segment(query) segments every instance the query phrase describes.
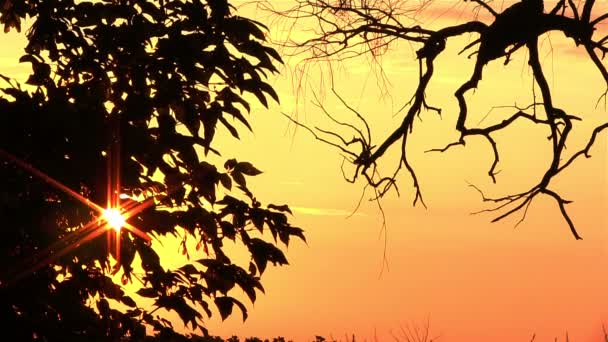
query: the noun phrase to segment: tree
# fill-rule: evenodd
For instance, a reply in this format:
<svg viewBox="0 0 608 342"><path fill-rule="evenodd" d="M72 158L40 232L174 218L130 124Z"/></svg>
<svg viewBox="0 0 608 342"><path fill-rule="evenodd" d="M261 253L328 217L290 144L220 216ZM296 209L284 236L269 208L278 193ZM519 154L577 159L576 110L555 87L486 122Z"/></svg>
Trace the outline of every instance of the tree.
<svg viewBox="0 0 608 342"><path fill-rule="evenodd" d="M252 302L263 288L259 278L269 263L283 265L288 263L278 243L288 244L293 236L304 240L303 230L288 223L289 206L268 204L264 207L247 186L246 178L262 173L249 162L222 157L213 136L222 128L238 139L241 125L251 130L245 113L250 111L249 97L267 106L269 97L278 102L278 95L264 79L277 71L278 53L266 43L265 25L237 15L226 0L190 1L168 0L75 1L31 0L1 2L0 19L5 31L20 30L31 20L27 35L28 44L19 62L31 64L32 70L24 88L10 75L0 75L5 84L0 101L0 173L2 180L0 213L3 228L0 268L0 315L3 319L4 335L19 340L61 341L79 339L108 340L186 340L159 309L177 312L184 324L207 335L203 319L217 309L224 320L237 306L246 320L247 308L230 292L238 285ZM159 253L157 240L165 236L180 236L184 266L174 270L164 267L161 261L178 256ZM241 266L223 251L226 239L234 241L250 252L251 260ZM135 286L137 296L126 293L123 285ZM194 245L199 255L195 260L189 259ZM152 305L140 304L145 297Z"/></svg>
<svg viewBox="0 0 608 342"><path fill-rule="evenodd" d="M424 205L423 195L414 166L408 157L408 145L415 127L415 120L428 112L442 113L442 109L431 105L428 100L427 87L435 75L435 59L446 52L446 44L458 37L474 36L472 43L463 45L460 54L477 48L468 56L475 61L470 78L463 81L453 94L458 104L454 127L458 135L457 140L426 152L446 152L474 137L484 138L491 146L494 160L486 173L495 184L500 155L495 136L517 122L526 121L544 128L551 146L550 162L538 182L524 191L497 197L486 196L482 189L474 185L485 201L494 205L489 211L498 213L493 223L523 210L524 215L535 197L543 195L553 199L575 239L581 239L566 209L568 202L552 188L552 181L581 156L590 157L590 150L598 135L608 127L608 123L596 125L583 148L573 153L565 151L576 122L583 119L560 108L559 100L554 97L539 56L539 37L556 31L571 39L573 44L582 48L608 86L608 71L601 61L608 49L606 36L601 36L599 27L608 17L608 13L596 13L594 0L577 1L559 0L550 6L541 0L512 1L503 12L495 9L489 0L467 0L475 6L471 9L471 18L462 23L435 29L425 23L421 12L434 2L367 0L360 1L340 0L300 0L295 7L287 10L275 9L270 2L264 2L264 8L283 19L313 25L312 36L304 40L287 40L282 43L286 49L286 54L304 56L304 65L320 61L333 63L365 55L381 67L380 57L394 42L404 41L415 47L415 58L420 66L416 89L410 100L402 109L403 118L400 125L377 145L373 144L368 122L364 116L347 104L332 86L332 91L355 116L355 122L340 121L319 102L317 103L331 120L341 128L349 130L352 138L328 128L312 128L292 118L293 122L311 132L316 138L338 149L353 167L352 173L344 175L350 183L362 177L376 192L377 199L392 189L397 189L396 179L403 167L412 179L415 190L414 205L420 202ZM517 107L499 123L488 125L470 123L467 96L472 96L471 91L479 86L485 66L503 59L505 66L516 53L524 55L532 72L535 85L540 91L540 99L525 107ZM379 173L378 165L389 148L394 146L401 149L400 158L394 172L387 176ZM489 16L487 20L478 19L481 11ZM601 95L600 100L606 97L608 90Z"/></svg>

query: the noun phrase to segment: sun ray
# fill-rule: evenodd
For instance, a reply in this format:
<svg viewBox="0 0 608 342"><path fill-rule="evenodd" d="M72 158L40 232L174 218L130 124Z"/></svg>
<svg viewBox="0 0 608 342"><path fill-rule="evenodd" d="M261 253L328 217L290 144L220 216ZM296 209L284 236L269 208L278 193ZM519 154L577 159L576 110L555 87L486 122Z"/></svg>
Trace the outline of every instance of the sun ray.
<svg viewBox="0 0 608 342"><path fill-rule="evenodd" d="M11 279L7 285L14 284L25 277L34 273L41 268L50 264L54 261L68 253L79 247L83 244L97 237L105 232L108 229L100 227L98 229L94 229L83 237L80 238L64 247L63 248L53 252L52 254L36 263L19 273Z"/></svg>
<svg viewBox="0 0 608 342"><path fill-rule="evenodd" d="M112 236L108 230L108 233L106 235L106 245L108 250L110 250L110 249L112 245Z"/></svg>
<svg viewBox="0 0 608 342"><path fill-rule="evenodd" d="M113 231L115 232L115 256L117 264L118 265L120 265L121 257L121 231L117 229L117 230Z"/></svg>
<svg viewBox="0 0 608 342"><path fill-rule="evenodd" d="M134 216L138 214L144 210L155 204L154 198L149 198L142 202L135 202L135 204L131 205L129 205L129 207L123 207L124 211L123 216L127 219Z"/></svg>
<svg viewBox="0 0 608 342"><path fill-rule="evenodd" d="M104 208L26 162L0 148L0 156L15 164L61 191L81 202L88 207L97 211L97 216L85 225L72 232L19 263L23 266L21 271L16 271L17 276L8 278L10 283L15 283L19 280L37 271L41 268L52 263L57 259L106 232L106 245L109 253L113 248L115 259L119 266L120 262L122 228L149 243L152 239L148 234L130 223L127 220L155 204L155 196L150 197L141 202L132 200L126 202L123 208L121 201L121 193L122 187L120 171L121 167L119 121L115 120L108 151L103 151L107 161L106 180L106 207Z"/></svg>
<svg viewBox="0 0 608 342"><path fill-rule="evenodd" d="M120 208L120 182L118 169L111 165L113 161L119 163L118 158L114 157L115 153L110 152L106 157L108 158L108 200L109 207L104 208L95 203L24 161L0 148L0 155L37 177L76 199L98 212L98 216L93 220L31 256L21 263L23 270L13 277L8 274L8 283L13 284L43 267L85 243L108 231L107 240L108 252L112 246L112 238L114 238L114 253L117 263L120 264L121 230L123 226L129 231L148 242L153 239L144 232L126 221L127 219L136 215L154 204L154 197L147 199L143 202L129 202L125 208ZM118 148L116 140L112 147L113 151ZM109 211L112 217L105 217Z"/></svg>
<svg viewBox="0 0 608 342"><path fill-rule="evenodd" d="M96 219L89 222L82 227L72 232L48 246L34 254L30 256L21 263L21 265L26 265L33 264L35 260L48 255L56 253L57 248L66 248L62 246L71 244L79 240L81 236L89 232L93 229L98 228L99 223L99 219Z"/></svg>
<svg viewBox="0 0 608 342"><path fill-rule="evenodd" d="M48 175L37 169L35 167L0 148L0 155L11 161L24 169L34 175L38 177L44 181L69 195L78 200L89 207L103 213L103 208L88 199L77 192L71 189Z"/></svg>
<svg viewBox="0 0 608 342"><path fill-rule="evenodd" d="M112 186L113 182L112 175L111 169L112 171L111 165L112 161L108 151L105 155L106 159L106 208L110 208L113 206L112 199L112 195L113 191Z"/></svg>
<svg viewBox="0 0 608 342"><path fill-rule="evenodd" d="M134 226L127 222L125 222L124 228L128 230L141 238L147 242L149 242L151 241L151 237L149 235L138 228Z"/></svg>
<svg viewBox="0 0 608 342"><path fill-rule="evenodd" d="M122 188L120 170L121 172L121 156L120 133L120 121L116 120L114 144L112 154L114 158L114 169L113 167L115 181L114 188L114 207L119 209L120 205L120 193Z"/></svg>

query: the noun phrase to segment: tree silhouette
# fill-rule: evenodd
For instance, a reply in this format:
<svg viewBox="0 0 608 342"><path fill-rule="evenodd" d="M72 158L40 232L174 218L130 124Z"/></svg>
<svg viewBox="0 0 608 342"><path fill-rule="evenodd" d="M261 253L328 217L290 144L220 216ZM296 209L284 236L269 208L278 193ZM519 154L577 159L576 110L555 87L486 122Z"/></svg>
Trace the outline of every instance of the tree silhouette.
<svg viewBox="0 0 608 342"><path fill-rule="evenodd" d="M238 286L252 302L263 289L259 279L269 263L283 265L288 263L278 243L288 244L293 235L304 240L303 230L288 223L289 206L268 204L263 206L248 188L246 178L262 173L249 162L222 157L214 139L216 131L225 129L239 139L239 125L251 129L245 114L251 110L247 94L268 107L268 96L278 102L278 96L264 78L278 71L275 66L282 58L266 42L264 24L237 15L227 0L158 1L136 0L105 1L9 0L0 3L0 20L6 33L32 24L27 31L28 42L20 62L31 64L32 70L24 87L10 75L0 75L5 84L0 102L0 216L2 220L0 275L0 315L3 321L4 335L20 341L113 340L181 340L187 337L176 332L163 311L175 311L187 327L207 333L203 319L218 310L223 320L231 314L236 305L246 319L247 307L230 294ZM169 270L161 261L175 260L180 253L159 254L157 240L166 235L180 237L184 266ZM242 266L223 251L226 239L236 242L252 255ZM124 284L136 287L137 297L126 294ZM122 216L111 218L107 208L121 212ZM198 250L196 260L191 259L192 248Z"/></svg>
<svg viewBox="0 0 608 342"><path fill-rule="evenodd" d="M303 55L305 65L317 61L334 62L362 56L370 56L373 63L381 64L380 57L393 42L406 41L416 48L415 56L419 64L418 84L412 97L402 109L402 123L378 144L373 144L369 125L363 115L347 104L332 87L332 91L355 116L356 122L340 121L321 104L317 103L337 125L352 132L354 139L329 128L312 128L290 117L293 122L309 131L318 139L339 149L355 170L344 176L352 183L361 177L375 189L378 199L392 189L397 189L396 182L399 171L404 167L413 180L415 190L414 205L419 201L424 205L422 190L407 150L416 119L429 111L441 114L441 109L428 104L426 91L429 83L435 77L435 59L446 52L446 42L462 36L472 36L475 40L462 47L460 54L477 48L468 57L474 59L474 66L469 79L463 81L453 94L459 106L454 125L460 138L446 146L441 146L426 152L445 152L457 145L464 146L468 138L476 136L486 139L492 147L493 161L486 174L496 183L496 167L501 159L495 136L517 121L528 121L545 129L551 146L551 161L538 182L524 191L497 197L487 197L480 188L474 185L484 200L494 205L489 211L498 212L494 222L523 210L523 219L530 204L537 196L544 195L554 200L575 239L581 239L566 209L569 202L551 188L551 182L581 156L591 157L589 152L599 133L608 127L607 123L596 126L583 148L573 153L565 152L574 123L580 118L560 108L547 81L539 56L539 38L549 32L556 31L571 39L574 45L581 47L608 85L608 71L601 61L608 49L606 36L602 36L598 28L608 17L608 13L596 13L594 0L575 1L563 0L553 2L551 7L539 0L514 1L502 11L495 10L491 1L469 0L474 6L471 13L474 19L437 29L425 24L420 12L432 5L433 1L343 0L300 0L295 7L285 10L274 8L270 2L263 2L262 7L282 19L313 25L311 38L303 40L287 40L282 42L287 55ZM542 96L526 107L514 108L513 113L498 123L490 125L475 125L470 122L466 96L478 86L486 66L504 58L505 66L516 51L525 51L535 84ZM378 163L392 145L401 149L400 159L393 173L387 176L379 174ZM485 21L478 19L481 11L492 17ZM606 91L599 98L606 98Z"/></svg>

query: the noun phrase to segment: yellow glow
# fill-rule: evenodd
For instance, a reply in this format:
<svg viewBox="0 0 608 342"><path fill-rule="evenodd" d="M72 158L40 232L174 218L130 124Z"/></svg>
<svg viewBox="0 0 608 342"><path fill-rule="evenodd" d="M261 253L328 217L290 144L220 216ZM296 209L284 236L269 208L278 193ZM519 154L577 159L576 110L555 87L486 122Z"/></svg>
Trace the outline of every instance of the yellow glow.
<svg viewBox="0 0 608 342"><path fill-rule="evenodd" d="M114 230L119 231L124 226L126 222L124 217L118 209L114 208L109 208L104 210L103 218L107 221L108 225L114 229Z"/></svg>

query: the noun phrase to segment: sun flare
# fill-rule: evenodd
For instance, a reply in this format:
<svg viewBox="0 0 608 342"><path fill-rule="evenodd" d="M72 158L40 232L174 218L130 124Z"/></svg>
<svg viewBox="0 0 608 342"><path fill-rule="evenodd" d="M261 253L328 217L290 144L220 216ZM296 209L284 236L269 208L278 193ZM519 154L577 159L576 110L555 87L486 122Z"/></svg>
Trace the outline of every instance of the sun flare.
<svg viewBox="0 0 608 342"><path fill-rule="evenodd" d="M120 211L119 209L113 208L104 209L103 216L104 219L111 228L117 231L120 231L122 227L126 224L126 220L124 216Z"/></svg>
<svg viewBox="0 0 608 342"><path fill-rule="evenodd" d="M120 263L121 239L124 229L149 243L152 239L147 233L127 222L128 219L155 205L155 197L150 197L141 202L134 200L127 201L128 196L121 194L121 185L119 171L119 160L116 156L120 150L118 146L114 146L108 154L107 204L105 208L93 202L82 194L72 189L23 160L0 148L0 158L12 162L37 177L79 201L97 212L97 216L83 226L60 239L33 255L15 270L7 273L11 283L15 283L24 277L51 263L57 259L73 250L82 244L97 238L102 234L107 233L108 254L111 250L118 264ZM112 228L113 232L108 230Z"/></svg>

